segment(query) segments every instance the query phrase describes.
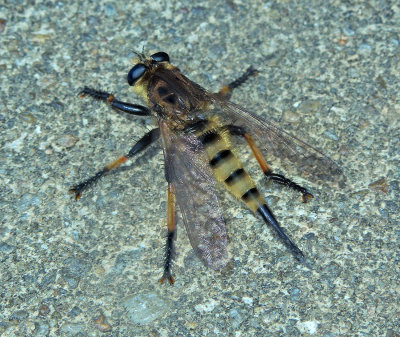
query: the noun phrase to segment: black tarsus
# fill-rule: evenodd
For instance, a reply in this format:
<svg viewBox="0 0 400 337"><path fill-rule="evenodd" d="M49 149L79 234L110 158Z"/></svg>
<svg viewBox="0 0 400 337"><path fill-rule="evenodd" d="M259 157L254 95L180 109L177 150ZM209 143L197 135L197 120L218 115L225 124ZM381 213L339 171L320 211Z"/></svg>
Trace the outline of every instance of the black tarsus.
<svg viewBox="0 0 400 337"><path fill-rule="evenodd" d="M232 94L233 90L237 88L246 82L249 78L250 77L255 75L259 72L251 66L242 74L242 75L235 80L231 82L219 90L218 94L225 98L229 100Z"/></svg>
<svg viewBox="0 0 400 337"><path fill-rule="evenodd" d="M133 146L129 152L125 157L130 158L144 150L151 144L159 138L160 132L159 128L155 128L147 133ZM70 191L74 193L77 199L80 197L81 193L107 173L110 170L105 167L94 175L88 179L81 183L72 187Z"/></svg>
<svg viewBox="0 0 400 337"><path fill-rule="evenodd" d="M293 181L280 174L275 174L270 171L263 172L267 178L271 180L275 183L283 185L301 193L302 193L303 197L303 199L305 198L307 199L311 197L312 198L313 196L307 189L299 185Z"/></svg>
<svg viewBox="0 0 400 337"><path fill-rule="evenodd" d="M75 185L70 188L70 192L73 192L75 195L75 199L79 199L83 191L93 184L109 171L108 170L104 168L103 169L99 171L94 175L88 179L76 185Z"/></svg>
<svg viewBox="0 0 400 337"><path fill-rule="evenodd" d="M303 194L303 201L308 201L306 200L313 196L307 189L299 185L290 179L285 177L285 176L280 174L276 174L269 170L268 170L263 173L267 178L275 183L286 186ZM244 137L247 131L243 127L234 125L230 124L232 125L227 125L220 128L228 130L231 135Z"/></svg>
<svg viewBox="0 0 400 337"><path fill-rule="evenodd" d="M79 96L83 97L87 95L97 100L105 102L115 109L119 111L139 116L151 116L151 111L147 107L140 105L124 102L116 99L113 94L87 87L85 87L79 92Z"/></svg>
<svg viewBox="0 0 400 337"><path fill-rule="evenodd" d="M245 83L248 79L248 78L257 74L258 72L256 69L251 66L240 76L240 77L228 84L229 87L231 91L236 88L240 86Z"/></svg>
<svg viewBox="0 0 400 337"><path fill-rule="evenodd" d="M164 269L163 275L159 282L163 283L166 280L168 280L170 284L174 284L174 279L172 276L171 272L171 268L174 256L175 251L174 250L174 243L176 231L174 230L172 231L168 231L166 244L165 248Z"/></svg>

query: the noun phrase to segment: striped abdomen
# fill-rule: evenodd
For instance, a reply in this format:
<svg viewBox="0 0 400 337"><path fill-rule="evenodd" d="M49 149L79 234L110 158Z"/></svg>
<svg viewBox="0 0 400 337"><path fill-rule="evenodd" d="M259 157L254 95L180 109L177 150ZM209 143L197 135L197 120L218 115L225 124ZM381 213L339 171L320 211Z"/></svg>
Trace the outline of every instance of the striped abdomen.
<svg viewBox="0 0 400 337"><path fill-rule="evenodd" d="M255 214L259 207L265 204L265 202L258 190L254 182L237 157L230 149L230 145L227 131L220 131L215 128L208 128L202 131L198 136L204 146L206 152L209 159L209 163L217 180L223 183L226 187L236 198L241 199Z"/></svg>

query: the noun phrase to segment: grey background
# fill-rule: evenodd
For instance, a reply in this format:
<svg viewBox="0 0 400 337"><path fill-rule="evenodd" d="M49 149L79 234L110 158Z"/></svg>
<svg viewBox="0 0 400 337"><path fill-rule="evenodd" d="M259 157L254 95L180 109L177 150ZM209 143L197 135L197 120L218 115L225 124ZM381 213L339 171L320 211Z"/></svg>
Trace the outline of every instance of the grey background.
<svg viewBox="0 0 400 337"><path fill-rule="evenodd" d="M109 1L105 2L15 1L0 5L1 148L0 251L0 335L6 336L399 336L399 147L399 53L400 7L397 1L309 1L302 4L295 1L237 1L211 2L165 1L159 2ZM67 188L91 175L105 164L128 151L135 141L153 126L151 119L135 118L117 113L97 101L76 98L78 90L85 85L112 91L125 101L140 102L130 91L126 81L134 50L141 51L144 46L146 52L166 51L187 77L214 91L253 64L261 73L232 95L233 100L321 149L344 169L345 184L317 185L289 171L283 172L310 188L316 197L308 204L302 204L298 194L264 181L246 148L237 148L282 225L307 256L313 269L298 264L269 230L241 204L225 193L221 201L229 230L232 266L221 275L205 268L194 255L180 220L178 233L176 262L173 270L177 282L172 286L157 283L162 271L166 186L163 174L163 157L157 146L104 179L75 203Z"/></svg>

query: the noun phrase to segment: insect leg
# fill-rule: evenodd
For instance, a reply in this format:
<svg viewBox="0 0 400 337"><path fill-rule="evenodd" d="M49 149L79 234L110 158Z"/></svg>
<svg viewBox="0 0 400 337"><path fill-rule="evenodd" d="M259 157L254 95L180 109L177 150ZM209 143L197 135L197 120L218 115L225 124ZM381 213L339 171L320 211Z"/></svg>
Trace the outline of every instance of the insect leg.
<svg viewBox="0 0 400 337"><path fill-rule="evenodd" d="M274 174L266 161L260 150L255 143L251 136L241 127L233 125L229 125L224 127L233 135L240 136L244 137L252 152L254 156L258 162L261 169L266 177L274 182L288 187L298 192L302 193L302 202L306 202L314 196L305 188L299 185L293 181L280 174Z"/></svg>
<svg viewBox="0 0 400 337"><path fill-rule="evenodd" d="M226 98L227 99L229 99L232 94L233 89L237 88L238 87L244 83L251 76L255 76L259 72L251 66L246 70L246 72L239 77L238 78L227 85L223 87L219 90L218 94Z"/></svg>
<svg viewBox="0 0 400 337"><path fill-rule="evenodd" d="M167 227L168 231L166 245L165 250L164 270L163 275L160 279L160 283L164 283L167 279L171 285L174 283L174 279L171 274L171 266L173 258L174 252L174 241L176 237L175 218L175 197L173 189L172 183L168 182L167 201Z"/></svg>
<svg viewBox="0 0 400 337"><path fill-rule="evenodd" d="M82 192L99 179L111 170L116 168L133 156L144 150L152 143L159 138L160 133L159 128L155 128L144 135L131 149L128 154L119 158L105 166L104 168L88 179L74 186L69 190L75 194L75 199L78 200L81 196Z"/></svg>
<svg viewBox="0 0 400 337"><path fill-rule="evenodd" d="M147 116L152 115L150 111L147 107L140 105L124 102L116 99L113 94L98 90L87 87L84 87L79 93L79 97L89 96L97 100L105 102L113 108L119 111L135 115L142 116Z"/></svg>

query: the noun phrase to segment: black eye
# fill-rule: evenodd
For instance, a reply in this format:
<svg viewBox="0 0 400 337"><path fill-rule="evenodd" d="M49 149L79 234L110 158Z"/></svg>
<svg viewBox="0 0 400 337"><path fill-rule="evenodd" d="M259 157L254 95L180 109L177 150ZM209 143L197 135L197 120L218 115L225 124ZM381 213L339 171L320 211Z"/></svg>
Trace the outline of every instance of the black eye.
<svg viewBox="0 0 400 337"><path fill-rule="evenodd" d="M129 72L127 76L127 80L129 85L131 86L135 84L138 79L144 74L147 69L147 68L144 64L138 63L140 64L136 64Z"/></svg>
<svg viewBox="0 0 400 337"><path fill-rule="evenodd" d="M163 52L158 52L150 56L153 62L169 62L169 55L167 53Z"/></svg>

